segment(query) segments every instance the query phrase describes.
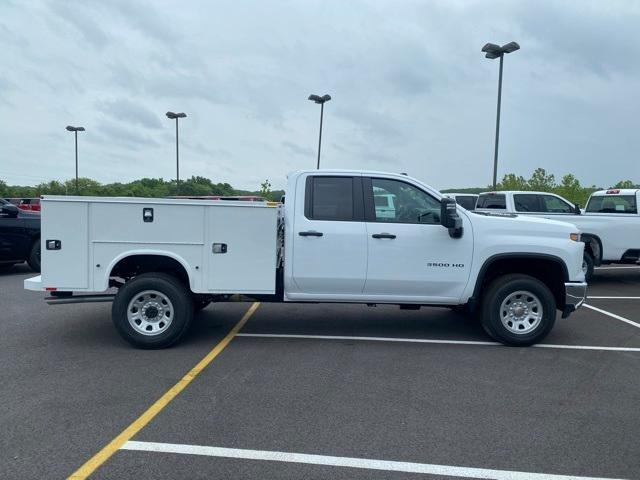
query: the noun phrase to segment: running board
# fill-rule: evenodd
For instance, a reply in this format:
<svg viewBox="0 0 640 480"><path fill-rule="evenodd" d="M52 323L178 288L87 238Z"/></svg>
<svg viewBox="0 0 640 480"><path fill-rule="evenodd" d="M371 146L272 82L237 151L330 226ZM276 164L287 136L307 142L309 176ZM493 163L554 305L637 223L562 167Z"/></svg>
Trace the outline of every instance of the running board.
<svg viewBox="0 0 640 480"><path fill-rule="evenodd" d="M54 297L56 296L45 297L45 301L51 305L63 304L82 303L89 303L112 302L114 299L115 295L111 294L100 294L98 295L77 295L65 297Z"/></svg>

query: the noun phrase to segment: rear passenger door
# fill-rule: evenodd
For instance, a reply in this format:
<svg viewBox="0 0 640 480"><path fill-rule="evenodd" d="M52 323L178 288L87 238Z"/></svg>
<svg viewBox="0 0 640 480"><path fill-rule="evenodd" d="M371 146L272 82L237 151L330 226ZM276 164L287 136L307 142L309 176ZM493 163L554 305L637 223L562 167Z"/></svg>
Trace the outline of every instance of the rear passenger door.
<svg viewBox="0 0 640 480"><path fill-rule="evenodd" d="M295 285L296 293L315 295L319 298L339 300L362 294L366 276L367 260L367 242L364 215L362 185L361 176L311 175L305 178L304 202L296 202L293 238L293 258L289 259L292 263L292 278Z"/></svg>

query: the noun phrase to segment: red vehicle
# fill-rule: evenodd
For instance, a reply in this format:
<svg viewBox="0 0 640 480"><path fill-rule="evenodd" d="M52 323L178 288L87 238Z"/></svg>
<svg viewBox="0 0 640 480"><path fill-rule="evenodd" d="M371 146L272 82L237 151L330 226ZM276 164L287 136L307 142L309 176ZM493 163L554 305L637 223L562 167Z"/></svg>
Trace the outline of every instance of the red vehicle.
<svg viewBox="0 0 640 480"><path fill-rule="evenodd" d="M6 200L12 204L16 205L20 209L26 211L30 211L39 212L41 211L40 198L6 198Z"/></svg>

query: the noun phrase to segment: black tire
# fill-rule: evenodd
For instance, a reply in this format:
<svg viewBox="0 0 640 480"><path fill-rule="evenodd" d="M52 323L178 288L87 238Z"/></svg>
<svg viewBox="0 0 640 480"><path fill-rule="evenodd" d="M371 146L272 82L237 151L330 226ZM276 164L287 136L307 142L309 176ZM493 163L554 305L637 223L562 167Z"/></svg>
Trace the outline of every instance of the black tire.
<svg viewBox="0 0 640 480"><path fill-rule="evenodd" d="M589 282L593 278L594 270L594 265L595 263L593 258L589 252L585 252L583 256L583 271L585 271L585 281Z"/></svg>
<svg viewBox="0 0 640 480"><path fill-rule="evenodd" d="M481 312L481 323L485 330L493 339L506 345L515 346L528 346L539 342L546 337L553 327L556 319L556 304L554 296L548 287L538 279L524 274L509 274L494 280L486 290L483 296ZM517 292L529 292L530 296L518 294L524 303L531 300L540 306L530 309L534 313L538 307L542 309L542 314L536 322L527 324L528 320L523 323L513 322L507 317L505 321L510 327L502 323L503 312L508 314L510 310L502 310L502 304L510 296L515 296ZM524 332L520 333L514 332L522 325ZM527 331L527 327L532 329Z"/></svg>
<svg viewBox="0 0 640 480"><path fill-rule="evenodd" d="M39 273L41 270L41 243L39 238L32 244L30 252L29 257L27 261L31 269Z"/></svg>
<svg viewBox="0 0 640 480"><path fill-rule="evenodd" d="M112 320L120 335L133 346L145 349L157 349L169 347L178 341L187 330L193 318L193 304L190 292L181 282L171 275L160 273L146 273L133 278L120 288L114 300L112 308ZM155 292L159 294L157 302L168 302L171 307L162 312L158 312L159 304L157 309L149 302L156 301L150 298L142 309L141 314L153 307L156 315L150 315L151 319L145 323L154 323L163 327L164 329L155 333L141 333L144 324L134 328L128 317L130 303L135 302L136 296L143 295L153 297L153 293L144 294L144 292ZM168 325L162 326L162 320L166 320ZM131 311L138 310L135 303Z"/></svg>

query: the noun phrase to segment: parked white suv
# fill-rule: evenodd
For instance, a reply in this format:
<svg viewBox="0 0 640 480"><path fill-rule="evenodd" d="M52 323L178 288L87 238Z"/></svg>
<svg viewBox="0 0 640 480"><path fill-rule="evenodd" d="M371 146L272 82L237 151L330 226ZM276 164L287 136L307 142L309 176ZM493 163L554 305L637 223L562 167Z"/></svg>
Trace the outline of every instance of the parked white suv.
<svg viewBox="0 0 640 480"><path fill-rule="evenodd" d="M477 211L515 213L521 215L532 215L556 220L560 219L574 224L581 232L581 237L585 245L585 255L583 266L587 280L592 277L594 265L617 263L636 263L640 257L640 216L638 212L640 201L640 189L609 189L595 192L589 198L583 214L579 208L560 196L547 192L513 191L488 192L480 194L477 204Z"/></svg>

